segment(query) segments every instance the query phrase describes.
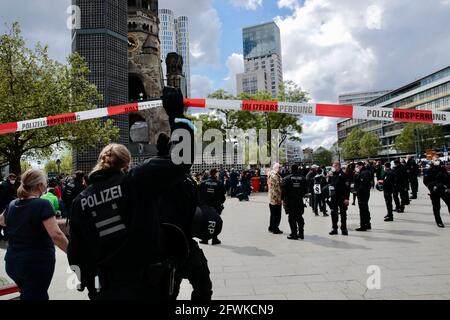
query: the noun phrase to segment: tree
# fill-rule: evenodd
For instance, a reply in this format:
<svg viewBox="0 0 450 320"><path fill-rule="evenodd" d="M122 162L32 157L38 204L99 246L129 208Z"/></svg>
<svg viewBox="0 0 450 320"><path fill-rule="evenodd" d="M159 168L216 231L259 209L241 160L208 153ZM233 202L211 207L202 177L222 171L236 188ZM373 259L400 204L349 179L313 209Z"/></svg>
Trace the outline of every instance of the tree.
<svg viewBox="0 0 450 320"><path fill-rule="evenodd" d="M395 149L405 152L423 152L428 149L434 149L442 147L445 142L444 135L443 136L442 126L434 124L423 124L409 123L405 125L405 126L400 135L396 137L395 142Z"/></svg>
<svg viewBox="0 0 450 320"><path fill-rule="evenodd" d="M56 160L51 160L47 161L44 167L45 172L49 173L52 172L60 173L62 174L69 175L71 174L73 170L72 163L72 153L71 151L60 158L61 162L59 168L58 167Z"/></svg>
<svg viewBox="0 0 450 320"><path fill-rule="evenodd" d="M358 128L354 128L347 137L342 144L342 149L343 157L346 159L355 159L361 157L360 148L360 142L365 133L364 132L364 131Z"/></svg>
<svg viewBox="0 0 450 320"><path fill-rule="evenodd" d="M21 163L21 171L24 172L32 168L31 164L29 162L25 161L22 160Z"/></svg>
<svg viewBox="0 0 450 320"><path fill-rule="evenodd" d="M289 102L305 102L309 101L308 93L302 90L296 83L291 80L290 80L282 82L279 86L279 88L278 101Z"/></svg>
<svg viewBox="0 0 450 320"><path fill-rule="evenodd" d="M86 79L89 72L87 65L83 58L76 53L69 56L65 65L50 59L47 51L47 46L36 45L35 50L27 49L18 23L13 23L9 33L0 36L0 123L4 123L44 117L48 115L56 115L94 109L102 98L95 86ZM52 146L68 144L75 146L80 150L103 143L105 144L118 137L119 130L111 119L106 121L98 120L92 120L60 125L5 135L0 135L0 158L6 159L10 167L10 171L17 174L21 173L20 161L23 156L34 158L40 157L45 158L51 155Z"/></svg>
<svg viewBox="0 0 450 320"><path fill-rule="evenodd" d="M323 147L319 147L313 154L314 160L314 162L320 165L330 165L332 161L332 152L329 150Z"/></svg>
<svg viewBox="0 0 450 320"><path fill-rule="evenodd" d="M191 121L201 121L202 123L202 128L203 132L204 132L210 129L215 129L219 130L223 132L224 123L222 119L218 117L214 114L212 113L208 113L210 114L201 114L190 116Z"/></svg>
<svg viewBox="0 0 450 320"><path fill-rule="evenodd" d="M376 134L372 133L365 133L361 139L359 144L360 148L360 154L362 157L366 157L368 158L377 156L382 146L381 145L379 137Z"/></svg>

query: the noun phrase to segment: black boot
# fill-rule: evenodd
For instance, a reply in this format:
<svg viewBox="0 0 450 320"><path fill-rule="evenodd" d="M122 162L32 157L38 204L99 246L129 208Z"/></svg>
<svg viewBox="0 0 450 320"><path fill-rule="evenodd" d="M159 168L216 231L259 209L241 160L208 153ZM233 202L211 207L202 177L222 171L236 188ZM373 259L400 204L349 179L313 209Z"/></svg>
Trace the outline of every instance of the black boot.
<svg viewBox="0 0 450 320"><path fill-rule="evenodd" d="M438 225L437 226L441 228L445 228L445 225L441 222L436 224Z"/></svg>
<svg viewBox="0 0 450 320"><path fill-rule="evenodd" d="M287 239L292 240L298 240L299 237L297 235L293 235L291 234L287 236Z"/></svg>
<svg viewBox="0 0 450 320"><path fill-rule="evenodd" d="M348 236L348 230L346 229L342 229L341 231L342 235L347 236Z"/></svg>
<svg viewBox="0 0 450 320"><path fill-rule="evenodd" d="M360 228L355 229L355 231L361 231L359 232L367 231L367 228L361 226Z"/></svg>
<svg viewBox="0 0 450 320"><path fill-rule="evenodd" d="M337 235L338 233L337 229L332 229L329 233L329 235Z"/></svg>

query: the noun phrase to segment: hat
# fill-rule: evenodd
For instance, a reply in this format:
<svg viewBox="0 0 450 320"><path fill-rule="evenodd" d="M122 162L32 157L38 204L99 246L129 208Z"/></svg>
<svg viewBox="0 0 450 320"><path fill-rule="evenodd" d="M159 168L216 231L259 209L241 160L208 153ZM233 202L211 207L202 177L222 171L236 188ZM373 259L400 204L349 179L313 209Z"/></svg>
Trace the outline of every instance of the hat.
<svg viewBox="0 0 450 320"><path fill-rule="evenodd" d="M192 224L191 231L192 229L192 236L198 238L202 240L209 240L219 235L222 230L223 222L220 216L217 211L213 208L209 206L203 205L204 206L197 207Z"/></svg>

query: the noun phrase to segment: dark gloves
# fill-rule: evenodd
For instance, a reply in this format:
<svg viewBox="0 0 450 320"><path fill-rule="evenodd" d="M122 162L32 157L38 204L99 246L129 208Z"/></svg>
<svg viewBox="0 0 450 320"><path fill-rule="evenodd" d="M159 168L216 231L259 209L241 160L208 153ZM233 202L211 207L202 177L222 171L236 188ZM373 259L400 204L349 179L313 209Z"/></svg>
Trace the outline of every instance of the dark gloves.
<svg viewBox="0 0 450 320"><path fill-rule="evenodd" d="M169 87L164 87L163 92L162 100L163 102L163 106L166 112L169 117L169 120L172 124L175 118L184 118L184 109L183 96L181 91L179 88Z"/></svg>

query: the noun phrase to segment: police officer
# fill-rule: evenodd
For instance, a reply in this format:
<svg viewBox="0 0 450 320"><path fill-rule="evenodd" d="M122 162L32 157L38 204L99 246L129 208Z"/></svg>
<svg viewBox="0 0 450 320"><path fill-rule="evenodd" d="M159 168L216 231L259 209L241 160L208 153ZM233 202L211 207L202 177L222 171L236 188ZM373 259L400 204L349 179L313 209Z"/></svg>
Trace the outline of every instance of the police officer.
<svg viewBox="0 0 450 320"><path fill-rule="evenodd" d="M293 240L304 239L304 218L303 220L304 208L303 198L307 191L307 182L305 177L300 174L298 165L291 165L291 174L285 177L282 181L282 198L283 204L286 214L288 214L288 219L291 231L291 234L286 238Z"/></svg>
<svg viewBox="0 0 450 320"><path fill-rule="evenodd" d="M160 193L158 183L164 179L171 181L184 177L191 167L193 158L193 148L191 148L190 163L176 164L172 161L160 162L158 166L150 165L148 160L134 168L127 174L131 159L131 155L123 145L111 144L103 149L99 157L97 165L90 175L90 186L76 197L73 203L73 208L70 223L70 239L67 259L81 281L81 290L87 287L90 299L147 299L168 300L173 287L174 267L172 252L167 252L167 248L173 248L170 237L166 237L161 224L161 220L163 209L158 201ZM188 133L193 145L193 125L183 116L184 108L181 91L170 88L164 88L163 105L169 117L169 121L172 132L179 130ZM179 242L178 246L181 250L186 243Z"/></svg>
<svg viewBox="0 0 450 320"><path fill-rule="evenodd" d="M61 197L64 204L66 210L65 214L70 218L72 207L73 200L83 191L86 187L84 183L85 174L81 171L76 171L72 179L67 182L63 188ZM67 216L63 216L64 218Z"/></svg>
<svg viewBox="0 0 450 320"><path fill-rule="evenodd" d="M384 172L381 180L383 181L383 193L386 205L387 210L387 214L384 218L384 221L393 221L393 205L392 203L393 199L393 195L397 180L395 172L391 169L391 165L388 161L384 165Z"/></svg>
<svg viewBox="0 0 450 320"><path fill-rule="evenodd" d="M408 191L407 192L408 175L406 171L406 168L402 165L400 160L397 158L394 162L394 172L396 176L396 182L393 197L394 195L394 200L396 204L396 208L398 213L403 213L407 204L409 204ZM400 200L399 198L400 195Z"/></svg>
<svg viewBox="0 0 450 320"><path fill-rule="evenodd" d="M332 189L333 190L330 196L330 204L332 224L332 229L329 235L334 235L338 234L338 228L339 214L341 217L341 229L342 235L348 235L347 224L347 209L349 204L350 192L350 178L345 174L341 168L340 161L334 162L330 173L328 177L328 182Z"/></svg>
<svg viewBox="0 0 450 320"><path fill-rule="evenodd" d="M440 200L442 199L447 206L450 214L450 188L450 177L447 171L442 163L436 155L430 167L425 174L423 182L427 187L430 191L430 196L432 203L435 220L438 227L443 228L445 227L442 221L440 214Z"/></svg>
<svg viewBox="0 0 450 320"><path fill-rule="evenodd" d="M416 162L413 157L409 156L407 161L406 164L406 169L408 174L409 182L411 186L411 191L412 193L410 199L417 199L418 185L418 180L419 168Z"/></svg>
<svg viewBox="0 0 450 320"><path fill-rule="evenodd" d="M207 205L214 208L220 215L224 208L223 205L226 199L226 191L224 186L222 182L217 179L217 169L211 169L209 173L210 174L209 178L201 183L200 188L200 205ZM222 242L215 236L212 240L212 245L217 245ZM208 240L203 240L199 242L202 244L208 244Z"/></svg>
<svg viewBox="0 0 450 320"><path fill-rule="evenodd" d="M171 300L176 300L179 293L180 286L183 279L188 279L193 289L191 296L191 300L196 301L206 301L211 300L212 294L212 284L207 260L203 252L199 247L197 241L193 239L192 229L194 221L194 216L199 205L198 190L198 185L190 175L186 174L185 176L178 179L168 180L163 180L158 187L160 195L159 202L165 203L165 209L162 213L161 222L172 224L182 229L188 243L189 251L186 261L182 261L175 271L175 280L173 292L171 295ZM170 161L170 137L163 132L158 136L157 147L158 153L156 157L150 160L148 164L156 168L160 167L163 163Z"/></svg>
<svg viewBox="0 0 450 320"><path fill-rule="evenodd" d="M363 162L358 162L356 166L355 173L355 188L357 195L358 199L358 203L360 214L360 228L354 229L357 231L364 231L371 230L371 220L370 213L368 205L370 197L370 192L372 185L373 179L373 175L371 170L365 166Z"/></svg>

